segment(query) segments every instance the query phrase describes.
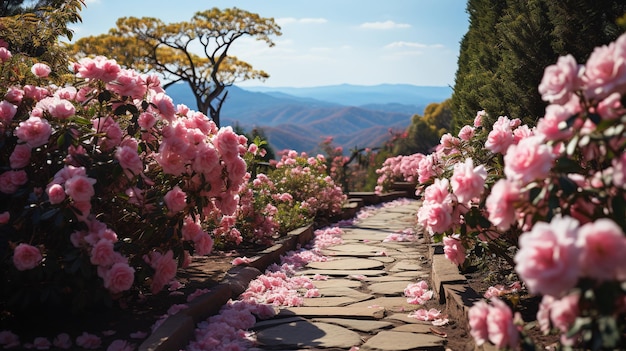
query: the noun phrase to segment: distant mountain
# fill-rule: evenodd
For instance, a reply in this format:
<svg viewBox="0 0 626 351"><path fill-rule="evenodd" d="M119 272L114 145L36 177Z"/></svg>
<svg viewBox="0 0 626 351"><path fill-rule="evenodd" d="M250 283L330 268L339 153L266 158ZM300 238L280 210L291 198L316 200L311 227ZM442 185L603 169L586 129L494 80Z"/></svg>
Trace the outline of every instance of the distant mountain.
<svg viewBox="0 0 626 351"><path fill-rule="evenodd" d="M248 131L255 127L263 129L271 146L277 151L288 149L310 152L316 151L321 141L327 137L333 137L334 143L343 147L345 151L357 147L379 147L390 137L389 130L402 131L409 125L414 114L421 114L428 103L444 101L452 94L448 87L423 87L408 85L389 85L367 86L339 85L335 86L308 88L273 88L261 87L241 88L234 86L227 88L228 93L221 112L222 125L238 125ZM195 110L195 101L187 85L177 83L166 90L176 104L182 103Z"/></svg>

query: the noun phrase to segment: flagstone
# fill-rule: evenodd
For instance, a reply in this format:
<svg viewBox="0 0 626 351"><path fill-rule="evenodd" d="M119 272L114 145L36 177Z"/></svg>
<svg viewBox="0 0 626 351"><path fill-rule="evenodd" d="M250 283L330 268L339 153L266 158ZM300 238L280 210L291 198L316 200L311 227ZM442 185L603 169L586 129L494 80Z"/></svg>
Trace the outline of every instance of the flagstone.
<svg viewBox="0 0 626 351"><path fill-rule="evenodd" d="M369 285L368 288L372 293L385 295L389 296L398 295L403 295L404 291L408 285L414 283L409 280L402 280L400 281L380 282Z"/></svg>
<svg viewBox="0 0 626 351"><path fill-rule="evenodd" d="M367 270L369 269L358 270L322 269L309 269L307 270L298 271L298 274L307 276L312 275L318 274L332 276L353 276L351 275L358 276L362 275L365 276L381 276L387 273L385 270Z"/></svg>
<svg viewBox="0 0 626 351"><path fill-rule="evenodd" d="M339 279L317 280L313 281L314 286L319 289L332 288L356 288L361 287L362 283L358 280L347 279L343 279L337 278Z"/></svg>
<svg viewBox="0 0 626 351"><path fill-rule="evenodd" d="M337 245L329 247L324 251L334 251L354 253L375 253L384 249L384 248L378 246L363 244L340 244L342 245Z"/></svg>
<svg viewBox="0 0 626 351"><path fill-rule="evenodd" d="M378 269L384 267L383 263L379 261L362 258L344 258L340 259L335 259L327 261L321 262L311 262L306 265L307 268L318 269L341 270L355 270L374 269Z"/></svg>
<svg viewBox="0 0 626 351"><path fill-rule="evenodd" d="M347 348L362 343L359 334L344 327L328 323L301 321L297 321L262 330L258 332L256 336L259 344L269 346L310 348Z"/></svg>
<svg viewBox="0 0 626 351"><path fill-rule="evenodd" d="M350 297L340 296L336 296L332 297L323 297L307 298L303 299L303 307L340 307L349 305L356 302L363 301L363 299L357 300L359 299L354 299Z"/></svg>
<svg viewBox="0 0 626 351"><path fill-rule="evenodd" d="M349 318L370 319L380 319L384 317L385 313L385 308L381 306L368 308L366 304L362 306L348 306L340 308L328 307L289 307L281 309L275 318L281 318L297 316L306 318L325 317L333 317L340 318L345 317Z"/></svg>
<svg viewBox="0 0 626 351"><path fill-rule="evenodd" d="M432 324L427 324L416 323L412 324L406 324L398 326L390 330L392 331L403 332L420 333L425 334L432 333L431 328L433 328Z"/></svg>
<svg viewBox="0 0 626 351"><path fill-rule="evenodd" d="M367 340L367 342L361 346L360 351L400 351L426 348L443 347L445 339L437 336L426 334L421 334L401 332L391 331L382 331L379 333Z"/></svg>
<svg viewBox="0 0 626 351"><path fill-rule="evenodd" d="M405 323L414 324L423 324L427 325L432 326L431 322L428 322L424 321L411 317L408 316L408 313L395 313L385 317L385 320L389 320L400 321ZM413 305L417 307L416 309L423 308L425 307L421 305Z"/></svg>
<svg viewBox="0 0 626 351"><path fill-rule="evenodd" d="M399 261L388 269L389 272L413 271L421 268L422 264L422 262L417 260L412 260L404 259L406 260L401 260Z"/></svg>
<svg viewBox="0 0 626 351"><path fill-rule="evenodd" d="M349 305L349 307L360 308L371 308L382 307L389 311L394 312L404 312L408 313L417 309L421 307L420 305L409 304L406 297L382 297L356 303Z"/></svg>
<svg viewBox="0 0 626 351"><path fill-rule="evenodd" d="M381 329L386 328L394 325L389 322L382 321L364 320L355 319L333 318L314 318L313 321L316 322L322 322L326 323L335 324L354 330L365 332L370 332Z"/></svg>
<svg viewBox="0 0 626 351"><path fill-rule="evenodd" d="M306 319L302 317L292 317L290 318L276 318L260 321L256 323L255 324L252 328L253 330L257 330L282 324L300 321L305 321Z"/></svg>
<svg viewBox="0 0 626 351"><path fill-rule="evenodd" d="M345 296L355 299L364 299L373 298L373 296L348 287L331 287L321 288L317 287L322 297Z"/></svg>

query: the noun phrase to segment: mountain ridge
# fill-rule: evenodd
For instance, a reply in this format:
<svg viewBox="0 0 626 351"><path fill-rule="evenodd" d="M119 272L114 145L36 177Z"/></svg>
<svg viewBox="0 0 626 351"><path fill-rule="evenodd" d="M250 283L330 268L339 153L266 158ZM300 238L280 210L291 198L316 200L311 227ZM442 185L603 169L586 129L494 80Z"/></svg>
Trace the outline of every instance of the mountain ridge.
<svg viewBox="0 0 626 351"><path fill-rule="evenodd" d="M390 137L389 130L401 131L410 125L412 115L421 114L428 104L445 100L451 95L451 89L447 87L430 87L399 84L384 84L372 86L342 85L303 88L247 87L230 86L220 114L222 125L238 126L249 132L253 128L260 128L266 136L270 145L277 151L288 149L310 153L319 152L319 145L326 137L332 137L335 145L343 147L345 151L358 147L379 147ZM195 100L188 86L184 84L175 84L167 88L167 92L177 104L184 104L195 109Z"/></svg>

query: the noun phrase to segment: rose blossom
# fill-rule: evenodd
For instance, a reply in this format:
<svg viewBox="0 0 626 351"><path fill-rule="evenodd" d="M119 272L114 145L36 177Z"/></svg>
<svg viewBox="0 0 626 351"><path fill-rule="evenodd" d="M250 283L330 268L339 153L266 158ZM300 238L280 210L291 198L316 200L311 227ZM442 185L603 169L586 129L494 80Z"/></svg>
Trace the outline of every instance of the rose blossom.
<svg viewBox="0 0 626 351"><path fill-rule="evenodd" d="M549 309L550 319L552 321L552 325L557 328L563 333L567 333L569 329L574 323L579 313L578 303L580 298L579 294L574 293L564 297L559 300L553 300L550 305Z"/></svg>
<svg viewBox="0 0 626 351"><path fill-rule="evenodd" d="M239 156L239 139L236 133L233 132L232 128L231 126L220 128L217 134L213 139L213 143L224 159L229 160Z"/></svg>
<svg viewBox="0 0 626 351"><path fill-rule="evenodd" d="M61 185L59 184L51 184L47 187L46 191L48 195L49 200L51 204L58 204L64 201L66 197L65 191Z"/></svg>
<svg viewBox="0 0 626 351"><path fill-rule="evenodd" d="M0 224L5 224L9 222L10 218L10 212L6 211L0 213Z"/></svg>
<svg viewBox="0 0 626 351"><path fill-rule="evenodd" d="M11 59L12 55L10 51L5 47L0 47L0 62L5 62Z"/></svg>
<svg viewBox="0 0 626 351"><path fill-rule="evenodd" d="M578 74L581 69L573 56L569 55L559 57L556 64L545 67L544 74L542 80L537 89L541 95L543 100L556 104L562 104L568 101L571 95L578 88L579 82Z"/></svg>
<svg viewBox="0 0 626 351"><path fill-rule="evenodd" d="M53 117L61 119L66 119L69 117L74 115L76 111L74 105L69 101L65 99L53 98L47 108L48 111Z"/></svg>
<svg viewBox="0 0 626 351"><path fill-rule="evenodd" d="M9 87L4 97L6 101L19 105L22 101L24 96L24 91L21 89L17 87Z"/></svg>
<svg viewBox="0 0 626 351"><path fill-rule="evenodd" d="M475 167L474 167L472 158L466 158L465 162L455 164L453 174L450 181L453 192L456 196L460 204L469 202L472 198L477 197L482 193L487 176L487 172L483 164Z"/></svg>
<svg viewBox="0 0 626 351"><path fill-rule="evenodd" d="M6 330L2 330L1 332L0 330L0 345L3 345L4 350L5 349L9 349L14 348L20 345L19 337L17 335L10 331Z"/></svg>
<svg viewBox="0 0 626 351"><path fill-rule="evenodd" d="M47 143L52 133L52 128L48 121L39 117L35 117L31 116L25 121L20 122L18 127L15 130L15 134L19 139L21 141L26 142L29 146L33 148L41 146Z"/></svg>
<svg viewBox="0 0 626 351"><path fill-rule="evenodd" d="M418 222L423 226L428 229L431 234L436 233L442 233L449 229L452 225L452 207L450 203L426 203L422 205L418 211Z"/></svg>
<svg viewBox="0 0 626 351"><path fill-rule="evenodd" d="M182 211L186 206L186 193L178 186L174 186L174 188L168 191L164 197L165 204L171 213Z"/></svg>
<svg viewBox="0 0 626 351"><path fill-rule="evenodd" d="M82 334L76 338L76 345L83 348L88 349L96 349L100 347L101 345L101 340L98 336L86 332L82 332L84 333Z"/></svg>
<svg viewBox="0 0 626 351"><path fill-rule="evenodd" d="M108 347L106 351L131 351L135 350L135 346L133 344L129 344L127 341L118 339L112 342Z"/></svg>
<svg viewBox="0 0 626 351"><path fill-rule="evenodd" d="M578 232L577 246L581 248L580 263L584 275L601 281L612 280L621 280L626 279L626 237L620 227L613 220L606 218L601 218L594 222L583 225Z"/></svg>
<svg viewBox="0 0 626 351"><path fill-rule="evenodd" d="M622 91L626 82L626 64L623 57L618 50L626 40L626 35L621 35L616 41L607 45L596 47L587 60L582 77L585 96L591 99L597 100L601 100L614 91Z"/></svg>
<svg viewBox="0 0 626 351"><path fill-rule="evenodd" d="M486 209L489 215L488 216L489 221L499 229L504 231L509 229L511 225L515 222L516 214L514 203L520 200L520 191L517 185L506 179L500 179L492 186L491 191L486 200Z"/></svg>
<svg viewBox="0 0 626 351"><path fill-rule="evenodd" d="M465 262L466 250L461 240L460 239L460 235L457 234L452 236L444 236L443 240L444 246L444 253L446 258L452 262L457 265L461 265Z"/></svg>
<svg viewBox="0 0 626 351"><path fill-rule="evenodd" d="M129 178L140 174L143 170L143 163L136 151L138 149L127 146L122 146L117 148L115 155L116 159L119 161L121 167L122 167Z"/></svg>
<svg viewBox="0 0 626 351"><path fill-rule="evenodd" d="M66 333L61 333L55 337L53 341L53 345L61 349L69 349L72 345L71 337Z"/></svg>
<svg viewBox="0 0 626 351"><path fill-rule="evenodd" d="M65 190L66 194L72 198L76 202L89 202L94 195L95 195L95 191L93 186L96 182L95 179L80 175L76 175L66 180L65 184Z"/></svg>
<svg viewBox="0 0 626 351"><path fill-rule="evenodd" d="M461 129L458 134L458 136L461 140L468 141L472 139L475 133L475 128L471 126L467 125L466 125L461 128Z"/></svg>
<svg viewBox="0 0 626 351"><path fill-rule="evenodd" d="M470 329L470 333L474 339L477 346L481 346L487 341L489 336L488 332L487 317L489 313L489 305L484 301L482 300L477 302L469 309L468 314L469 323Z"/></svg>
<svg viewBox="0 0 626 351"><path fill-rule="evenodd" d="M104 287L114 294L130 289L134 281L134 276L135 270L131 267L125 262L117 262L112 265L106 272L103 277L104 283Z"/></svg>
<svg viewBox="0 0 626 351"><path fill-rule="evenodd" d="M530 232L523 233L519 239L519 250L514 258L516 265L516 271L532 293L546 294L558 297L564 292L575 286L578 280L580 269L579 256L581 251L575 244L579 222L573 218L557 216L550 223L542 222L536 223Z"/></svg>
<svg viewBox="0 0 626 351"><path fill-rule="evenodd" d="M97 265L104 266L108 266L112 265L115 261L116 257L116 252L114 251L113 242L109 240L105 239L100 239L92 248L90 256L90 260L92 264Z"/></svg>
<svg viewBox="0 0 626 351"><path fill-rule="evenodd" d="M555 157L550 146L544 144L542 136L532 136L522 140L516 145L511 145L504 156L504 172L508 179L521 182L525 184L537 179L542 179L546 177L553 164Z"/></svg>
<svg viewBox="0 0 626 351"><path fill-rule="evenodd" d="M512 312L506 303L497 298L492 298L486 322L487 323L488 335L489 339L496 347L500 349L508 346L512 348L516 348L519 338L519 334L513 322L513 317Z"/></svg>
<svg viewBox="0 0 626 351"><path fill-rule="evenodd" d="M26 243L21 243L15 247L13 255L13 262L16 268L20 271L29 270L34 268L39 265L43 258L39 249Z"/></svg>
<svg viewBox="0 0 626 351"><path fill-rule="evenodd" d="M151 252L149 256L144 256L144 260L146 260L155 271L152 281L151 290L153 294L157 293L168 283L175 277L177 268L177 262L173 258L173 251L169 249L165 255L155 251Z"/></svg>
<svg viewBox="0 0 626 351"><path fill-rule="evenodd" d="M14 149L9 158L10 167L13 169L23 168L27 166L29 163L31 155L31 148L26 144L17 144Z"/></svg>
<svg viewBox="0 0 626 351"><path fill-rule="evenodd" d="M17 111L17 106L16 106L10 102L3 99L0 103L0 122L3 122L7 124L12 120L15 115Z"/></svg>
<svg viewBox="0 0 626 351"><path fill-rule="evenodd" d="M163 93L158 93L152 97L152 103L156 105L157 108L160 113L166 120L171 121L174 119L176 113L176 109L173 102L171 97Z"/></svg>
<svg viewBox="0 0 626 351"><path fill-rule="evenodd" d="M49 66L45 64L41 63L35 63L31 68L31 72L36 76L40 78L46 78L51 72L51 70Z"/></svg>

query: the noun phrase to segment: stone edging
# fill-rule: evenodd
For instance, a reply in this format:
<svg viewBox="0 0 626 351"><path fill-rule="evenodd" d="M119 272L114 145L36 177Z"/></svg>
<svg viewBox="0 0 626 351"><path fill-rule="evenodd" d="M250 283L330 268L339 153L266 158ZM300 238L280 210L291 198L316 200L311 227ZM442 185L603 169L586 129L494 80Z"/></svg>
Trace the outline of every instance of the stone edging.
<svg viewBox="0 0 626 351"><path fill-rule="evenodd" d="M197 297L189 303L187 308L167 318L139 347L138 351L164 351L184 349L192 339L197 324L215 314L231 299L235 299L246 290L250 282L263 273L270 264L280 262L280 257L287 253L311 241L314 235L315 226L310 226L298 228L288 233L284 239L279 243L262 251L247 264L236 266L228 270L221 282L207 293ZM395 191L390 193L379 195L372 193L351 193L348 202L343 208L342 215L331 220L352 219L363 206L373 205L413 195L402 191Z"/></svg>
<svg viewBox="0 0 626 351"><path fill-rule="evenodd" d="M469 323L468 313L469 309L474 303L483 299L483 297L473 289L469 285L466 277L460 274L458 267L445 257L442 244L433 244L429 250L431 261L431 277L434 291L441 304L446 306L445 309L450 318L461 323L459 326L469 332ZM473 338L469 337L473 350L478 351L493 351L497 350L494 345L487 343L480 346L475 345Z"/></svg>

